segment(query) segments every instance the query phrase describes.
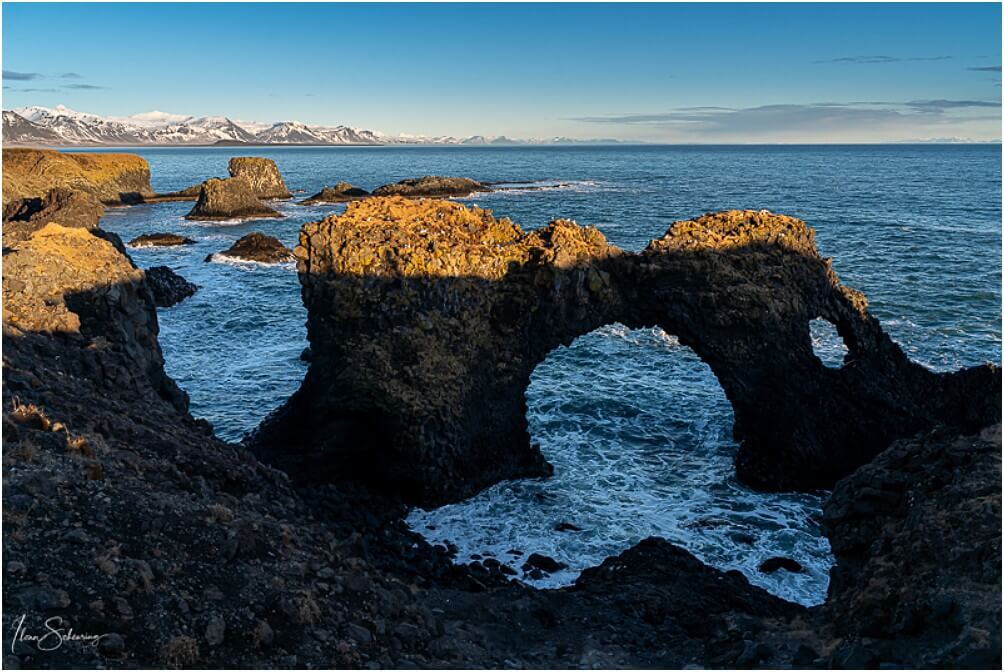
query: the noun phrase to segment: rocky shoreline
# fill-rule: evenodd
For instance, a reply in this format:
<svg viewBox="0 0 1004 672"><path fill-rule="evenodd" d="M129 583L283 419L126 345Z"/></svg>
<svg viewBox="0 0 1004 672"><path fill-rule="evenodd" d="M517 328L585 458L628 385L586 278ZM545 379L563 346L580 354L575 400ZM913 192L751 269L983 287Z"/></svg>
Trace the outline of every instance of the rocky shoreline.
<svg viewBox="0 0 1004 672"><path fill-rule="evenodd" d="M940 377L910 362L868 314L865 297L841 285L802 222L768 213L722 213L679 223L641 254L626 254L608 245L600 233L563 220L529 233L484 211L442 201L372 198L350 205L346 214L304 226L296 253L310 323L311 365L304 387L248 447L224 443L187 411L187 398L164 372L150 277L132 263L120 239L100 229L95 208L75 226L59 221L76 198L51 198L52 208L8 202L5 152L4 293L4 662L10 667L871 667L1000 667L1001 653L1000 369L990 366ZM734 404L745 453L738 466L756 482L772 466L780 488L826 480L837 485L825 509L824 526L837 558L827 602L811 610L771 596L735 572L719 572L665 540L649 539L583 573L571 588L543 592L513 581L490 562L454 565L446 548L430 546L402 523L409 501L450 501L516 471L547 469L531 452L515 410L525 377L548 349L610 320L666 325L712 365ZM96 646L66 646L42 654L27 640L12 641L20 614L29 633L56 615L79 631L103 635ZM820 315L834 322L852 353L839 371L814 364L802 323ZM408 474L365 460L361 445L407 461ZM506 441L476 452L477 423L503 430ZM479 357L483 368L466 387L450 388ZM35 185L22 199L44 199L58 185ZM795 419L778 414L781 405L805 409ZM775 344L777 352L751 348L752 339ZM351 465L350 478L335 478L336 465ZM280 430L290 432L285 452L277 444ZM486 397L505 402L479 411ZM766 435L768 420L785 431ZM430 459L446 448L449 461Z"/></svg>

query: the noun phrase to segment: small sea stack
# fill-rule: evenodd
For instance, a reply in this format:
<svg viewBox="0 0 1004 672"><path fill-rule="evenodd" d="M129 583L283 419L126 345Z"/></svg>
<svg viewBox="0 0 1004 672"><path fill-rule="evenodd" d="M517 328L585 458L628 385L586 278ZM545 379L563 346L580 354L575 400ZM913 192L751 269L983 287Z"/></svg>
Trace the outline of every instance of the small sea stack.
<svg viewBox="0 0 1004 672"><path fill-rule="evenodd" d="M458 197L467 196L475 192L490 191L490 188L472 179L460 177L424 176L423 177L406 179L393 184L384 185L374 190L373 196L402 196L410 198L431 197Z"/></svg>
<svg viewBox="0 0 1004 672"><path fill-rule="evenodd" d="M356 200L370 196L370 193L347 182L343 181L338 183L333 187L326 186L318 193L300 202L301 205L308 205L328 203L342 203Z"/></svg>
<svg viewBox="0 0 1004 672"><path fill-rule="evenodd" d="M199 197L194 207L185 217L190 220L213 221L236 219L267 218L278 218L282 216L279 212L261 202L254 192L246 179L242 177L233 177L228 179L211 178L201 185Z"/></svg>
<svg viewBox="0 0 1004 672"><path fill-rule="evenodd" d="M198 289L197 285L188 281L167 266L158 266L147 269L145 273L147 286L150 288L156 307L170 307L193 295Z"/></svg>
<svg viewBox="0 0 1004 672"><path fill-rule="evenodd" d="M229 172L232 177L240 177L246 179L253 194L260 199L271 200L292 198L292 195L286 185L274 161L265 158L255 157L234 157L229 160Z"/></svg>
<svg viewBox="0 0 1004 672"><path fill-rule="evenodd" d="M150 234L143 234L134 238L128 242L128 247L160 247L177 246L195 244L194 240L177 234L169 233L152 233Z"/></svg>
<svg viewBox="0 0 1004 672"><path fill-rule="evenodd" d="M205 261L211 261L214 256L223 256L243 260L269 264L293 261L293 253L276 238L259 232L253 232L239 239L227 250L207 256Z"/></svg>

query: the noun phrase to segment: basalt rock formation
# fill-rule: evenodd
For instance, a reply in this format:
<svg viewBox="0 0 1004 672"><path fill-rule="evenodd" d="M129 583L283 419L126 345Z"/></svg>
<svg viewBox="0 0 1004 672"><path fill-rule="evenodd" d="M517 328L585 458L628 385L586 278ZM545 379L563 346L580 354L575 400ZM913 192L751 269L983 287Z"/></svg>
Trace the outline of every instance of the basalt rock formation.
<svg viewBox="0 0 1004 672"><path fill-rule="evenodd" d="M828 261L817 254L813 231L799 220L766 212L734 211L676 223L640 254L626 254L608 244L600 232L560 220L530 234L486 211L449 202L375 198L350 204L344 214L303 226L296 251L313 360L301 389L260 429L252 442L259 454L303 481L357 481L403 495L408 501L428 506L461 499L500 479L547 474L550 468L527 435L525 393L532 371L551 350L603 325L619 322L633 328L660 326L708 363L735 409L738 476L763 488L810 489L830 487L892 443L938 423L973 432L1000 418L1001 371L992 365L939 375L911 362L868 313L865 296L840 284ZM808 324L816 317L832 322L850 350L841 369L826 368L813 352Z"/></svg>
<svg viewBox="0 0 1004 672"><path fill-rule="evenodd" d="M167 266L156 266L145 270L146 283L150 290L155 304L159 307L170 307L193 295L198 289L197 285L186 280Z"/></svg>
<svg viewBox="0 0 1004 672"><path fill-rule="evenodd" d="M207 256L206 261L211 261L213 257L217 255L262 263L280 263L294 260L293 253L276 238L256 231L240 238L227 250Z"/></svg>
<svg viewBox="0 0 1004 672"><path fill-rule="evenodd" d="M270 159L254 157L234 157L229 160L229 172L232 177L242 177L247 181L251 188L252 193L259 198L268 200L277 199L290 199L292 195L286 185L274 161Z"/></svg>
<svg viewBox="0 0 1004 672"><path fill-rule="evenodd" d="M378 187L373 193L374 196L401 196L410 198L433 197L458 197L467 196L478 191L490 191L488 187L472 179L457 177L423 176L424 177L406 179L399 182Z"/></svg>
<svg viewBox="0 0 1004 672"><path fill-rule="evenodd" d="M151 234L143 234L129 241L128 245L131 247L153 247L176 246L194 244L194 240L177 234L167 233L153 233Z"/></svg>
<svg viewBox="0 0 1004 672"><path fill-rule="evenodd" d="M105 208L92 194L60 187L51 190L43 197L16 200L5 203L3 214L3 247L8 247L28 238L33 233L49 223L56 222L67 227L78 227L92 230L96 228Z"/></svg>
<svg viewBox="0 0 1004 672"><path fill-rule="evenodd" d="M301 205L310 205L320 203L342 203L360 199L370 196L369 192L343 181L332 187L325 186L320 192L300 202Z"/></svg>
<svg viewBox="0 0 1004 672"><path fill-rule="evenodd" d="M1000 667L1000 428L965 437L945 429L894 444L836 488L824 522L838 561L827 605L809 609L772 597L734 571L720 572L663 539L649 539L587 571L568 589L541 591L507 580L497 564L453 565L447 553L406 530L398 503L351 484L299 487L240 447L219 441L185 410L185 401L164 373L148 282L109 233L49 224L5 251L3 270L3 430L4 668L342 668L591 668L961 666ZM565 222L550 225L532 245L515 225L482 212L432 208L423 253L408 262L451 274L460 263L495 274L495 256L534 254L535 291L578 297L614 291L615 276L575 275L598 249L609 262L634 258L603 247L597 234ZM512 293L483 297L458 290L406 295L375 280L383 298L430 297L445 313L464 314L457 301L496 303ZM43 635L49 618L79 634L102 635L96 646L68 641L54 650L41 650L29 637ZM353 260L367 268L397 259L396 255L363 256L364 243L389 223L386 219L346 235ZM426 374L417 352L400 347L391 362L419 381ZM468 255L459 263L439 237L456 224ZM412 206L384 202L384 214L400 221ZM464 361L440 352L432 365ZM510 324L511 310L493 312L500 324ZM424 229L407 227L403 235L411 242ZM416 407L403 384L398 397ZM368 351L378 358L387 339ZM352 299L350 287L336 293Z"/></svg>
<svg viewBox="0 0 1004 672"><path fill-rule="evenodd" d="M133 154L65 153L52 150L24 149L16 148L3 150L3 202L5 206L11 201L34 198L43 198L53 189L62 187L91 194L105 204L117 205L137 202L154 195L150 182L149 166L145 159Z"/></svg>
<svg viewBox="0 0 1004 672"><path fill-rule="evenodd" d="M825 506L823 524L837 561L831 575L829 598L823 609L826 621L833 624L835 636L856 642L854 667L870 667L893 660L914 668L1000 668L1001 656L1001 425L995 424L977 435L961 436L940 428L910 440L900 441L838 484Z"/></svg>
<svg viewBox="0 0 1004 672"><path fill-rule="evenodd" d="M226 179L211 178L201 185L198 199L194 207L185 217L190 220L213 221L236 219L265 218L276 218L283 217L280 213L261 202L252 190L248 182L242 176Z"/></svg>
<svg viewBox="0 0 1004 672"><path fill-rule="evenodd" d="M4 254L3 293L5 340L8 331L55 334L67 339L82 341L85 346L100 349L110 348L120 351L132 364L105 372L123 387L148 386L179 408L187 408L187 398L163 372L163 362L157 340L158 329L154 305L142 272L123 254L121 245L84 228L69 228L50 222Z"/></svg>

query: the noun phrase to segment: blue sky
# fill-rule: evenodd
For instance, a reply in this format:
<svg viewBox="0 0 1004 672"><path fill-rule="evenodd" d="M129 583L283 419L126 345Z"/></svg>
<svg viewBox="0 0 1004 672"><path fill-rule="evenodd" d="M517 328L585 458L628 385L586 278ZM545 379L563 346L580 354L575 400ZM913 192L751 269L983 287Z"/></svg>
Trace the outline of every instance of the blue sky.
<svg viewBox="0 0 1004 672"><path fill-rule="evenodd" d="M154 110L265 121L296 120L311 124L360 126L388 133L600 137L676 142L813 142L880 141L941 137L1001 138L1001 8L1000 4L681 5L519 4L364 5L298 4L3 4L3 108L58 104L93 113L123 116Z"/></svg>

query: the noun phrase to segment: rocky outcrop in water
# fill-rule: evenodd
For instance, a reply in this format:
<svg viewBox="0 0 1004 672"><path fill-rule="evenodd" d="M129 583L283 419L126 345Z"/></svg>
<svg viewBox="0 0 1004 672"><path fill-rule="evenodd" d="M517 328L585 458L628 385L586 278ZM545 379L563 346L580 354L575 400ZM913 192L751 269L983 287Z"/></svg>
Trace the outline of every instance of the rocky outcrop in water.
<svg viewBox="0 0 1004 672"><path fill-rule="evenodd" d="M17 148L3 150L3 202L5 206L11 201L45 197L52 189L63 188L89 193L104 203L114 205L138 202L154 194L151 187L149 166L145 159L131 154L81 153L65 153L52 150L24 149Z"/></svg>
<svg viewBox="0 0 1004 672"><path fill-rule="evenodd" d="M194 244L195 240L177 234L167 233L153 233L151 234L143 234L129 241L128 245L131 247L153 247L176 246Z"/></svg>
<svg viewBox="0 0 1004 672"><path fill-rule="evenodd" d="M326 186L318 193L300 202L301 205L309 205L321 203L342 203L360 199L369 196L369 192L343 181L338 183L333 187Z"/></svg>
<svg viewBox="0 0 1004 672"><path fill-rule="evenodd" d="M282 218L282 214L261 202L245 179L240 177L225 179L211 178L201 185L199 196L195 206L184 218L191 220L214 221L236 219L267 218Z"/></svg>
<svg viewBox="0 0 1004 672"><path fill-rule="evenodd" d="M467 196L478 191L489 191L488 187L472 179L457 177L423 176L424 177L406 179L399 182L378 187L373 193L374 196L401 196L410 198L431 197L458 197Z"/></svg>
<svg viewBox="0 0 1004 672"><path fill-rule="evenodd" d="M972 432L996 419L1001 399L1001 369L990 365L939 376L910 361L868 313L865 296L840 284L828 261L817 254L812 230L799 220L765 212L734 211L677 223L639 254L626 254L608 244L598 231L561 220L527 234L507 219L495 220L488 211L448 202L377 198L350 204L344 214L303 226L297 253L313 359L303 385L283 409L261 427L253 443L261 456L306 481L356 481L402 494L411 502L428 505L461 499L500 479L549 474L549 466L527 435L525 393L533 369L553 349L608 323L620 322L632 328L659 326L695 351L710 366L734 408L738 474L745 481L764 488L811 489L830 487L898 439L939 423ZM826 368L813 352L808 325L816 317L832 322L850 350L842 368Z"/></svg>
<svg viewBox="0 0 1004 672"><path fill-rule="evenodd" d="M232 177L239 177L245 179L250 186L252 193L259 198L268 200L277 199L290 199L292 195L286 185L274 161L270 159L254 157L234 157L229 160L229 172Z"/></svg>
<svg viewBox="0 0 1004 672"><path fill-rule="evenodd" d="M150 290L155 304L159 307L170 307L193 295L197 291L198 286L186 280L167 266L156 266L145 270L146 283Z"/></svg>
<svg viewBox="0 0 1004 672"><path fill-rule="evenodd" d="M294 260L293 253L276 238L256 231L239 238L229 249L208 256L205 261L211 261L215 255L262 263L280 263Z"/></svg>
<svg viewBox="0 0 1004 672"><path fill-rule="evenodd" d="M48 223L55 222L67 227L78 227L91 230L95 229L104 211L104 206L91 194L60 187L49 191L44 197L23 199L7 202L4 207L3 216L3 245L7 247L25 239Z"/></svg>

